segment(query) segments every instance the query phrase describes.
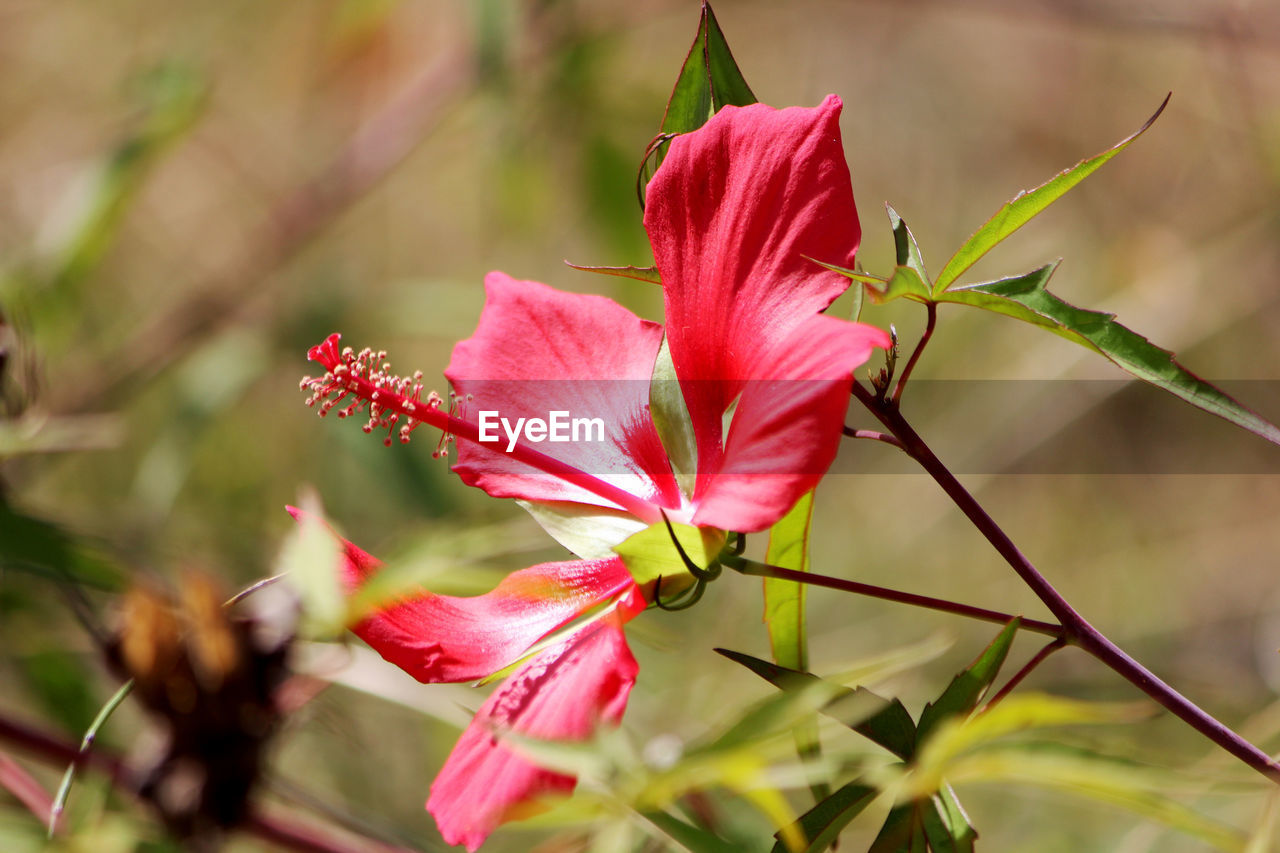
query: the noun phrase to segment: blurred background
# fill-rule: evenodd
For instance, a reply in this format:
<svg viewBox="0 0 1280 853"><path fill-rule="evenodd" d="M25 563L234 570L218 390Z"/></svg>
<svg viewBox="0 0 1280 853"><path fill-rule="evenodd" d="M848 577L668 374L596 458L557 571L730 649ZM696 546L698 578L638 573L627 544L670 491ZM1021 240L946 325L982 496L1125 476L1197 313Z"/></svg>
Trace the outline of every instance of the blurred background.
<svg viewBox="0 0 1280 853"><path fill-rule="evenodd" d="M0 0L0 476L8 521L0 529L0 711L78 739L117 683L48 566L74 569L83 619L110 627L129 580L203 569L233 590L274 572L300 486L313 485L333 521L371 553L458 560L450 583L481 592L506 571L563 555L517 507L460 485L426 438L388 449L350 425L318 421L297 390L307 348L337 330L347 344L387 349L396 368L439 378L454 343L475 329L487 270L611 296L642 315L661 320L661 293L648 283L577 273L561 263L649 265L634 177L698 22L694 0L434 0L316 0L308 3ZM1051 287L1072 304L1108 311L1275 421L1280 406L1280 5L1257 2L717 2L716 13L746 79L765 103L814 105L830 91L845 99L842 131L864 227L862 265L886 273L894 256L883 201L908 220L933 270L1003 201L1134 132L1172 90L1172 103L1147 135L971 271L968 282L1014 274L1065 257ZM947 306L903 409L1025 552L1096 625L1157 672L1270 751L1280 748L1280 524L1280 450L1163 395L1137 391L1103 358L1014 321ZM289 718L271 748L266 797L287 811L422 850L443 849L421 801L479 691L422 687L358 650L306 649L306 666L336 681ZM812 561L820 571L1043 618L1045 612L935 486L877 443L849 445L818 495ZM660 735L696 740L772 689L709 650L718 644L767 658L758 582L734 576L715 583L698 613L646 615L630 633L643 669L623 728L641 745ZM938 649L880 683L915 711L995 633L988 626L817 590L810 595L812 670L831 673L904 647ZM959 790L989 850L1199 850L1199 843L1113 806L1020 784L976 784ZM1091 743L1144 764L1206 767L1235 787L1194 790L1183 801L1245 832L1265 819L1266 790L1179 723L1166 718L1087 732ZM162 837L145 813L111 797L101 779L85 774L72 792L67 849L131 849ZM1081 698L1135 700L1137 691L1081 653L1051 657L1027 687ZM0 792L0 849L42 849L43 828L12 797ZM497 833L487 850L575 849L562 829L515 828ZM863 312L911 346L923 324L920 306L896 304ZM127 701L98 742L126 752L144 728L144 715ZM52 791L62 767L23 760L23 767ZM1010 672L1039 647L1027 638L1014 646ZM866 844L874 822L849 830L849 850ZM233 849L260 849L261 841L237 836Z"/></svg>

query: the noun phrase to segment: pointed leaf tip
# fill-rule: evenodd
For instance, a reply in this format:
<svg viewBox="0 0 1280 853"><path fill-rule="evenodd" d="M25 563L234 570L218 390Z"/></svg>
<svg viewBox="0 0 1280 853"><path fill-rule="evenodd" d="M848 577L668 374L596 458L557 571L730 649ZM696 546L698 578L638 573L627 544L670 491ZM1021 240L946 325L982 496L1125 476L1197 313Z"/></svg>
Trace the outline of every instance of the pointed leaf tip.
<svg viewBox="0 0 1280 853"><path fill-rule="evenodd" d="M744 79L709 3L704 1L701 5L698 30L680 71L664 112L659 135L649 147L641 165L637 183L643 206L643 190L663 160L672 136L697 130L726 105L744 106L757 102L756 97Z"/></svg>
<svg viewBox="0 0 1280 853"><path fill-rule="evenodd" d="M1205 411L1222 418L1274 444L1280 445L1280 428L1180 364L1173 353L1151 343L1148 339L1116 321L1114 314L1078 308L1049 292L1045 287L1059 262L1055 262L1023 275L954 288L935 295L938 301L966 305L1016 318L1037 325L1102 355L1128 373Z"/></svg>
<svg viewBox="0 0 1280 853"><path fill-rule="evenodd" d="M1147 130L1163 112L1171 97L1171 92L1151 117L1135 132L1101 153L1085 159L1034 188L1022 191L1007 202L962 245L948 261L932 286L935 297L944 291L991 249L1007 238L1127 147Z"/></svg>
<svg viewBox="0 0 1280 853"><path fill-rule="evenodd" d="M628 278L662 285L660 274L655 266L641 267L630 265L615 266L579 265L565 259L563 264L580 271Z"/></svg>
<svg viewBox="0 0 1280 853"><path fill-rule="evenodd" d="M935 702L927 704L921 714L917 731L917 741L922 742L942 722L953 717L966 715L973 711L987 690L994 681L1007 655L1021 620L1015 617L1002 630L987 648L965 669L956 675L948 686Z"/></svg>

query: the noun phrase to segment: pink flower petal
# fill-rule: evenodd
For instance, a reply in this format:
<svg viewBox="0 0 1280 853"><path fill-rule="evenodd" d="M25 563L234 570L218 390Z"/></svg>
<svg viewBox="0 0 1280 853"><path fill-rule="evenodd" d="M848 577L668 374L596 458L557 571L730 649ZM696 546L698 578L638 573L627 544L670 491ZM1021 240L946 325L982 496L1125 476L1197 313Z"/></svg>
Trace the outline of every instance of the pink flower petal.
<svg viewBox="0 0 1280 853"><path fill-rule="evenodd" d="M519 749L498 739L504 729L539 739L586 740L601 722L616 723L621 717L638 670L621 628L626 614L617 613L586 627L560 645L527 662L490 696L459 740L431 788L427 808L435 818L445 841L451 844L463 844L474 852L500 822L520 815L520 807L546 794L567 793L576 784L574 778L539 767L519 754Z"/></svg>
<svg viewBox="0 0 1280 853"><path fill-rule="evenodd" d="M472 597L453 597L422 592L364 618L351 630L384 657L423 683L466 681L485 677L517 661L533 644L596 605L626 594L628 603L639 599L639 592L620 558L594 560L541 564L509 574L492 592ZM344 539L343 586L350 595L382 565L378 560ZM295 519L300 512L290 507Z"/></svg>
<svg viewBox="0 0 1280 853"><path fill-rule="evenodd" d="M849 403L849 390L853 369L866 361L874 347L887 347L891 341L883 330L815 314L771 351L762 351L749 367L755 377L744 383L732 417L719 470L705 472L700 465L694 500L693 524L743 531L762 530L777 521L804 493L816 487L836 456Z"/></svg>
<svg viewBox="0 0 1280 853"><path fill-rule="evenodd" d="M851 266L861 234L837 125L842 102L830 95L820 107L776 110L763 105L723 109L700 130L677 138L647 191L645 221L665 290L668 341L696 434L700 479L720 474L726 462L721 417L739 394L747 401L768 397L775 389L748 390L752 381L810 378L821 352L806 336L816 333L845 376L868 352L858 339L883 340L883 332L837 332L812 325L813 318L848 287L848 279L817 266L810 258ZM807 406L816 398L827 402L793 430L782 430L793 417L805 417L806 406L783 405L787 418L754 405L733 417L748 414L747 430L756 448L739 450L734 470L782 475L757 482L756 503L770 508L737 519L725 509L700 509L699 518L733 529L748 530L768 525L798 497L793 488L771 492L798 475L820 475L834 452L831 415L835 400L817 387L800 395ZM819 437L824 443L814 451L794 459L795 440ZM732 503L746 512L747 502L739 498ZM806 348L797 358L789 349ZM766 452L777 461L768 466ZM746 489L745 479L734 490Z"/></svg>
<svg viewBox="0 0 1280 853"><path fill-rule="evenodd" d="M457 345L445 374L463 401L462 417L475 422L483 411L495 412L515 429L518 417L549 420L551 411L566 412L565 418L601 418L604 430L582 430L578 440L555 442L549 438L534 445L538 450L660 506L678 507L679 493L648 411L648 387L662 335L661 326L639 318L604 297L562 292L536 282L515 280L497 271L486 277L487 300L475 335ZM561 478L523 464L504 452L509 440L506 429L494 423L499 440L488 447L460 441L455 470L466 483L480 487L492 496L611 505L600 497Z"/></svg>

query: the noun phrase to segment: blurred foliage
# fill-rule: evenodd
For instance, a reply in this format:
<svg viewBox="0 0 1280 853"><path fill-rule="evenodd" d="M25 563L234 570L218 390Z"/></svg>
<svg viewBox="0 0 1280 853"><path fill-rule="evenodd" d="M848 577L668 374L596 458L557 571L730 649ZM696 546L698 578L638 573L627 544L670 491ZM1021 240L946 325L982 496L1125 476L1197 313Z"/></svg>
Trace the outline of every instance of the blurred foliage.
<svg viewBox="0 0 1280 853"><path fill-rule="evenodd" d="M687 49L697 4L671 1L331 0L307 4L185 4L112 0L93 4L11 3L0 12L0 112L0 647L0 711L58 726L74 741L115 689L96 646L128 574L204 569L235 589L272 573L294 525L282 508L309 482L350 537L373 553L402 554L403 577L436 577L456 565L453 590L491 586L494 574L564 554L517 508L461 486L423 441L394 449L314 419L295 390L307 348L340 325L350 343L388 349L397 363L438 377L453 344L475 328L488 269L610 295L650 318L661 314L661 292L649 282L581 275L560 262L649 266L635 195L635 174ZM888 198L927 247L955 247L1009 195L1112 143L1170 89L1171 107L1139 144L973 268L976 280L1064 256L1055 291L1069 302L1115 312L1209 380L1252 380L1245 403L1276 420L1280 335L1280 10L1238 3L861 2L722 0L716 12L752 92L767 104L815 104L830 90L845 98L844 139L864 221L864 267L891 270L896 246L876 210ZM1135 404L1117 382L1081 401L1063 389L1122 375L1090 353L1028 327L942 306L940 329L915 375L919 380L1014 379L1026 390L996 408L976 396L943 408L907 394L905 409L1000 521L1076 605L1134 654L1272 752L1280 745L1280 598L1275 589L1280 472L1272 446L1202 415L1174 420L1175 400ZM707 825L760 840L812 807L812 767L796 760L790 725L812 713L710 651L715 645L768 655L759 587L735 575L710 586L699 614L651 614L634 624L642 673L609 764L539 825L501 830L485 849L520 850L589 834L601 850L671 842ZM1073 747L1015 763L960 724L935 730L959 796L989 849L1202 850L1204 837L1272 848L1277 802L1173 719L1141 723L1099 722L1058 738ZM479 692L417 686L365 656L321 647L310 663L340 684L302 706L278 736L270 799L422 850L441 847L421 800L456 735L457 702L478 706ZM925 479L857 473L890 447L848 446L815 500L808 559L814 569L1040 617L1037 604ZM878 673L913 716L990 635L986 626L816 591L807 596L810 670L830 674L945 631L959 639L953 653ZM72 791L64 850L167 850L156 826L86 773ZM1078 700L1132 700L1133 690L1084 656L1063 651L1029 677L1031 688ZM1084 453L1106 472L1151 443L1194 467L1084 476L1046 472L1035 460ZM820 768L837 795L876 761L823 723ZM1103 797L1124 810L1036 791L1078 787L1081 751L1120 763ZM43 850L43 825L0 792L0 849ZM901 301L862 312L909 344L922 326L920 307ZM878 796L844 830L845 850L870 846L893 803ZM125 748L144 725L127 701L101 736ZM1182 777L1133 766L1155 762L1205 769ZM745 725L770 748L747 750L729 734ZM51 791L62 768L30 768ZM1142 797L1116 795L1120 782L1144 785ZM1030 655L1014 642L1010 667Z"/></svg>

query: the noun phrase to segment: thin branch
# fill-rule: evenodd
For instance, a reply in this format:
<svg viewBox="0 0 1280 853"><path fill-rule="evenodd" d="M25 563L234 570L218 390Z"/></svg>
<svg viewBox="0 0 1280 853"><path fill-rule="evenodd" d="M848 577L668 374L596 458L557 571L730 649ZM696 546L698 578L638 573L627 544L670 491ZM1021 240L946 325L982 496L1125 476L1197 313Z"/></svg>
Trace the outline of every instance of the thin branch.
<svg viewBox="0 0 1280 853"><path fill-rule="evenodd" d="M1265 753L1206 712L1137 662L1081 616L1021 552L1008 536L938 458L904 418L895 404L878 399L855 380L850 392L901 441L909 454L929 473L943 490L1061 623L1066 641L1082 648L1216 744L1264 776L1280 785L1280 766Z"/></svg>
<svg viewBox="0 0 1280 853"><path fill-rule="evenodd" d="M801 584L808 584L953 614L1002 625L1008 624L1015 615L951 601L809 572L793 570L730 555L722 555L721 560L728 567L747 575L789 580ZM1060 639L1063 633L1062 626L1032 619L1021 619L1020 625L1022 629Z"/></svg>
<svg viewBox="0 0 1280 853"><path fill-rule="evenodd" d="M858 439L865 439L878 441L892 445L905 452L906 448L897 438L889 434L872 430L856 429L846 425L843 428L843 434L847 437Z"/></svg>
<svg viewBox="0 0 1280 853"><path fill-rule="evenodd" d="M896 405L899 401L908 380L934 332L936 324L937 309L935 303L929 301L926 305L927 311L927 318L925 330L913 351L896 384L891 396L892 403Z"/></svg>
<svg viewBox="0 0 1280 853"><path fill-rule="evenodd" d="M1031 672L1053 653L1067 645L1066 639L1060 637L1049 642L1016 673L1007 682L987 703L984 707L983 712L997 704L1016 688Z"/></svg>
<svg viewBox="0 0 1280 853"><path fill-rule="evenodd" d="M362 837L358 842L346 842L335 836L331 829L307 825L287 816L254 811L241 827L241 831L299 853L414 853L408 848L378 843ZM0 712L0 741L9 743L40 760L60 765L76 760L79 753L78 745L30 724L13 719ZM135 780L139 778L119 757L100 749L94 749L84 755L83 765L105 774L114 787L137 796Z"/></svg>
<svg viewBox="0 0 1280 853"><path fill-rule="evenodd" d="M52 809L53 799L43 785L7 754L0 752L0 788L7 790L39 820L44 821Z"/></svg>

